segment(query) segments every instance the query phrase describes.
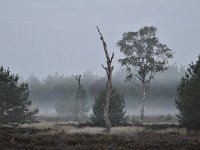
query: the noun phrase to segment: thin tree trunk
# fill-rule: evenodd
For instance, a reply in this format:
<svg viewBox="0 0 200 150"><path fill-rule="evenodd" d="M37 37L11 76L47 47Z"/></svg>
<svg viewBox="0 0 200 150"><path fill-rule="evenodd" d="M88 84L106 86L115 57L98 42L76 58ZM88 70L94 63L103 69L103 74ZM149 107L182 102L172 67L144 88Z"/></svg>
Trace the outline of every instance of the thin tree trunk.
<svg viewBox="0 0 200 150"><path fill-rule="evenodd" d="M106 42L105 42L103 37L98 27L97 28L97 29L100 35L100 39L102 42L106 58L107 66L107 67L102 66L105 70L107 74L107 78L106 91L106 96L104 108L104 119L106 127L105 130L108 134L111 130L111 123L109 117L109 106L110 100L112 89L112 73L114 66L112 66L112 61L114 57L114 52L111 57L110 59L107 49L107 47Z"/></svg>
<svg viewBox="0 0 200 150"><path fill-rule="evenodd" d="M82 106L81 99L82 101L81 96L81 85L82 87L81 82L81 75L76 75L78 76L74 76L77 81L78 85L77 98L76 99L77 103L77 107L80 107L78 108L79 110L77 116L78 121L81 122L82 120Z"/></svg>
<svg viewBox="0 0 200 150"><path fill-rule="evenodd" d="M80 105L79 116L79 121L81 124L82 120L82 103L80 101Z"/></svg>
<svg viewBox="0 0 200 150"><path fill-rule="evenodd" d="M106 92L106 99L104 109L104 119L106 127L106 132L110 132L111 130L111 123L109 117L109 106L111 94L112 88L112 80L111 79L107 81Z"/></svg>
<svg viewBox="0 0 200 150"><path fill-rule="evenodd" d="M143 89L142 87L143 91L143 95L142 102L141 113L140 117L142 122L143 122L144 116L144 109L146 98L146 88L144 84L143 85Z"/></svg>

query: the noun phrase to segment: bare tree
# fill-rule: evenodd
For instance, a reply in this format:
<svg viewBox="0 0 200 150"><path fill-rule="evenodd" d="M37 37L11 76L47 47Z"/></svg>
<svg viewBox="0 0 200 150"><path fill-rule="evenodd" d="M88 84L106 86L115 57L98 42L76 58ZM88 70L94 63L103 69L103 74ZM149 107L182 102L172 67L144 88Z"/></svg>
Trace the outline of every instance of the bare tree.
<svg viewBox="0 0 200 150"><path fill-rule="evenodd" d="M81 87L81 75L75 75L77 76L73 76L77 81L78 85L78 89L82 88Z"/></svg>
<svg viewBox="0 0 200 150"><path fill-rule="evenodd" d="M97 28L98 32L100 35L100 40L102 41L103 47L105 53L107 66L106 67L102 64L103 69L105 70L107 75L106 92L106 96L104 108L104 119L106 127L105 131L108 132L112 131L111 130L111 124L110 120L108 116L109 110L109 105L111 96L112 88L112 72L114 68L114 66L112 66L112 61L114 57L114 53L113 51L111 58L109 55L107 50L107 46L105 41L98 27Z"/></svg>
<svg viewBox="0 0 200 150"><path fill-rule="evenodd" d="M85 107L84 109L83 102L84 98L85 98L87 97L86 92L81 83L81 75L77 75L73 77L77 80L78 86L78 88L76 94L76 104L78 108L77 117L80 122L82 121L82 114L86 111L87 111Z"/></svg>

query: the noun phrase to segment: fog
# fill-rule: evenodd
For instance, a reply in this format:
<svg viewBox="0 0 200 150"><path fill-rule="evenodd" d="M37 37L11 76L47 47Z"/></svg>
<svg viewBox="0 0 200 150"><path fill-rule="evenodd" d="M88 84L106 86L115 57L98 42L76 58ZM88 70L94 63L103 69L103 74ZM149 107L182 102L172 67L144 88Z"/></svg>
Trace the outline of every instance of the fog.
<svg viewBox="0 0 200 150"><path fill-rule="evenodd" d="M43 79L40 79L34 75L30 76L27 81L29 83L30 93L30 98L33 102L34 106L39 107L39 116L70 116L72 115L71 111L75 108L73 104L76 100L75 98L76 94L77 84L75 78L72 76L66 76L57 74L50 75ZM150 89L147 94L147 101L145 107L145 115L165 115L169 114L173 115L177 114L177 110L175 106L176 92L177 86L180 82L181 78L184 74L186 70L184 68L180 68L175 65L171 65L173 66L168 66L168 70L156 74L155 78L150 85ZM125 81L126 73L125 69L114 71L113 78L113 85L120 93L124 95L126 103L126 108L127 115L139 115L141 107L142 92L141 89L132 82L128 81ZM90 116L93 112L92 107L98 94L101 90L105 88L106 80L106 76L98 76L87 70L82 76L81 82L82 86L86 89L87 97L87 106L90 108L86 115Z"/></svg>
<svg viewBox="0 0 200 150"><path fill-rule="evenodd" d="M114 52L115 54L113 65L114 67L113 85L123 94L126 100L126 108L127 114L136 115L139 113L141 102L141 91L131 82L124 81L126 74L124 68L121 67L117 60L123 57L118 47L116 47L116 43L121 39L124 32L132 31L136 31L145 26L154 26L158 28L158 36L161 42L167 45L174 53L174 57L169 63L169 70L163 73L158 73L152 82L150 90L147 94L147 101L145 111L146 114L177 114L174 101L176 97L176 88L184 72L180 70L181 65L187 66L191 61L195 61L199 54L200 28L200 18L199 11L200 1L196 0L170 0L166 1L162 0L125 0L103 0L99 1L85 0L36 0L32 1L22 0L0 0L0 64L6 68L9 67L12 73L19 74L21 81L28 81L30 90L30 98L33 102L34 106L39 107L40 111L39 115L66 115L73 108L65 108L70 104L74 103L75 92L77 88L77 84L72 75L83 74L82 84L86 90L87 96L87 105L90 109L89 114L91 114L91 110L93 104L99 90L105 87L105 70L100 66L105 63L104 54L96 27L98 25L104 36L108 46L109 52Z"/></svg>
<svg viewBox="0 0 200 150"><path fill-rule="evenodd" d="M200 28L200 18L199 11L200 1L198 0L147 0L101 0L97 1L87 0L31 0L0 0L0 53L0 64L11 69L13 73L17 73L26 80L33 72L38 78L44 78L48 75L52 75L57 72L66 76L83 73L87 70L91 71L95 74L103 76L105 71L101 68L101 64L105 62L101 44L96 29L97 24L102 31L108 44L109 52L115 51L114 67L116 72L120 67L117 61L121 56L119 50L116 46L117 41L121 39L124 32L132 31L136 31L142 27L152 25L157 27L159 39L175 52L174 57L170 64L175 63L180 66L182 64L186 66L192 61L195 61L199 54Z"/></svg>
<svg viewBox="0 0 200 150"><path fill-rule="evenodd" d="M169 150L186 149L200 150L200 142L200 37L200 0L0 0L0 149L58 149L62 150L69 149L122 149L126 150L137 149L153 149L157 150L164 149Z"/></svg>

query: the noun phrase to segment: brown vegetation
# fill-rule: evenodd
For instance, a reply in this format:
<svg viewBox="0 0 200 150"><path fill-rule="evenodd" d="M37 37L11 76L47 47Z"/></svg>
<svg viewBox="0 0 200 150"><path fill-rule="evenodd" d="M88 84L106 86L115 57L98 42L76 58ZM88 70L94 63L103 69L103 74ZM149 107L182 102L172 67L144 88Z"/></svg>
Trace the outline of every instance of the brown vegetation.
<svg viewBox="0 0 200 150"><path fill-rule="evenodd" d="M104 128L95 128L91 127L81 128L76 128L71 126L54 124L53 126L47 126L50 128L30 128L26 127L16 128L0 128L0 145L1 149L6 149L13 150L20 149L52 150L61 150L65 149L70 150L78 149L85 150L95 149L96 150L111 150L118 149L125 150L132 149L141 150L146 149L155 150L159 149L168 150L178 150L192 149L196 150L199 149L200 143L200 135L198 134L186 135L175 132L170 131L163 133L159 132L155 132L157 129L150 130L145 127L141 128L135 127L119 127L113 128L111 134L106 134L102 132Z"/></svg>

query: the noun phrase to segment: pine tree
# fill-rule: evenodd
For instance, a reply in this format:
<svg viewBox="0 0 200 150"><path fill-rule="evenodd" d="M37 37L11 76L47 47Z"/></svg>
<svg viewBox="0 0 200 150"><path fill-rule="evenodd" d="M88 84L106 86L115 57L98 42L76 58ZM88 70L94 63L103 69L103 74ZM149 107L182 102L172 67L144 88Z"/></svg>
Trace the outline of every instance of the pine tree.
<svg viewBox="0 0 200 150"><path fill-rule="evenodd" d="M119 124L124 122L126 118L125 116L126 110L125 112L126 103L125 105L125 100L124 96L119 94L114 87L112 90L110 102L109 107L109 117L112 125L114 126L119 125ZM104 118L103 114L105 101L106 94L106 90L104 89L105 90L101 90L98 95L95 99L95 102L93 106L93 115L91 116L91 120L95 125L100 126L105 126Z"/></svg>
<svg viewBox="0 0 200 150"><path fill-rule="evenodd" d="M179 123L189 129L200 129L200 57L199 55L197 63L195 64L192 63L187 70L187 72L184 77L183 76L180 84L177 89L178 95L178 96L175 102L176 102L176 106L180 113L177 115L179 120Z"/></svg>
<svg viewBox="0 0 200 150"><path fill-rule="evenodd" d="M19 79L18 75L11 74L9 70L10 69L4 69L1 65L0 70L0 126L6 125L11 126L16 126L16 125L28 122L33 121L34 117L35 114L38 113L38 109L30 110L29 109L30 104L31 106L31 101L28 99L29 95L28 85L29 84L25 83L18 84Z"/></svg>

